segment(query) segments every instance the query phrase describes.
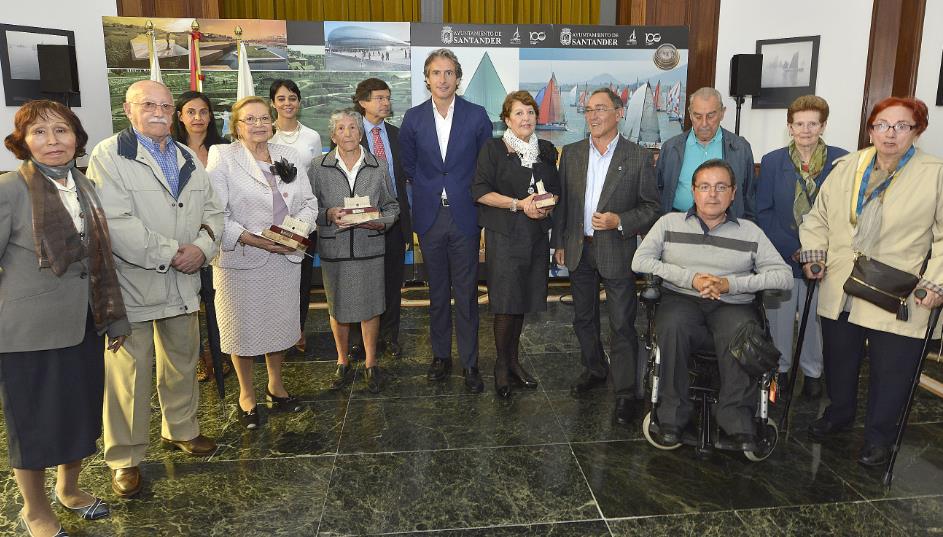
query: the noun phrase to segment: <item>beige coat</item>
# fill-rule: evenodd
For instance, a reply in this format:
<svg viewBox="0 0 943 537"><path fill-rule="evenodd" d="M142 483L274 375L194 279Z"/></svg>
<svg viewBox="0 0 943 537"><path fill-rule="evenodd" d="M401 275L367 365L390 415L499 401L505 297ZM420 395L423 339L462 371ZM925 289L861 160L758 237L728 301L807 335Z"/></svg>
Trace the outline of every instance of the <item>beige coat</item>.
<svg viewBox="0 0 943 537"><path fill-rule="evenodd" d="M918 274L928 251L934 250L923 278L937 285L943 285L943 160L918 150L908 164L892 182L884 194L883 226L880 240L872 253L873 259L913 274ZM841 157L825 181L812 209L805 218L799 230L802 251L826 251L826 275L820 284L818 310L820 316L836 320L842 311L845 297L842 286L851 273L854 253L852 247L853 226L850 221L851 200L858 192L852 192L855 172L862 151ZM924 338L930 310L915 304L912 295L908 300L909 322L898 321L895 315L861 299L851 297L849 321L859 326L917 338Z"/></svg>
<svg viewBox="0 0 943 537"><path fill-rule="evenodd" d="M199 308L200 273L185 274L172 268L171 261L180 245L193 244L201 249L206 258L205 265L216 255L223 227L222 208L213 191L208 174L192 151L181 144L176 144L181 186L179 196L174 198L159 165L140 143L129 128L99 143L91 154L87 175L96 184L109 225L119 281L130 322L141 322L197 312Z"/></svg>

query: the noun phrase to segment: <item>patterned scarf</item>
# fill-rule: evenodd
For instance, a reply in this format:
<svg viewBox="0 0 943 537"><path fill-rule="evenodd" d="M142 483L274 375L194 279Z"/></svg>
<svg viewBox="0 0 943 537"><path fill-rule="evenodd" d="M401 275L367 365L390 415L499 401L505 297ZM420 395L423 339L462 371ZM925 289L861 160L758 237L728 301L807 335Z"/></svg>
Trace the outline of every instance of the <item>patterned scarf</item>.
<svg viewBox="0 0 943 537"><path fill-rule="evenodd" d="M788 152L797 172L802 179L802 183L796 181L793 210L796 226L801 225L803 218L811 209L817 193L818 187L816 180L823 170L826 159L826 143L820 138L807 165L803 168L802 159L794 140L789 143Z"/></svg>
<svg viewBox="0 0 943 537"><path fill-rule="evenodd" d="M523 141L514 135L510 128L504 131L503 140L509 147L519 155L522 167L531 168L539 159L539 152L537 138L533 132L527 141Z"/></svg>
<svg viewBox="0 0 943 537"><path fill-rule="evenodd" d="M89 258L91 307L96 328L101 334L112 322L127 318L115 269L108 230L104 212L92 185L84 176L74 171L73 176L85 224L85 237L80 236L68 211L63 204L56 188L46 177L31 159L21 165L19 172L27 186L31 200L34 246L40 268L48 268L58 276L62 276L72 263Z"/></svg>

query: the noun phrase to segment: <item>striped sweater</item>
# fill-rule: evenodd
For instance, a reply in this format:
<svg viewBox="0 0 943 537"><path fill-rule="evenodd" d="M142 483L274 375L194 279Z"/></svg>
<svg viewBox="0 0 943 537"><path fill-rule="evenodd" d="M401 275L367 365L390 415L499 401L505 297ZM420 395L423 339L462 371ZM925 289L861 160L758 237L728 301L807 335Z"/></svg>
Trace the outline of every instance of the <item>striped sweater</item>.
<svg viewBox="0 0 943 537"><path fill-rule="evenodd" d="M699 296L692 283L696 273L707 273L729 279L729 293L722 295L720 300L728 303L743 304L753 301L755 292L770 289L788 290L793 286L792 271L759 227L747 220L730 217L723 223L710 230L692 210L685 213L675 212L664 215L656 222L639 246L632 262L632 269L636 272L653 274L662 278L666 287L683 294Z"/></svg>

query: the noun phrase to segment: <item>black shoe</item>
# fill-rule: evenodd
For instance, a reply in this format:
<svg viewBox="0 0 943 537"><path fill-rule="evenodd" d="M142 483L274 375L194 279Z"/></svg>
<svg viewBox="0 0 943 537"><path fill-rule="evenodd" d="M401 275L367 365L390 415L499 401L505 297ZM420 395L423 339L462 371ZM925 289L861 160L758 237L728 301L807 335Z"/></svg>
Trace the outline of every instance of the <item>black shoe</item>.
<svg viewBox="0 0 943 537"><path fill-rule="evenodd" d="M484 385L478 369L477 367L467 369L463 369L464 381L467 390L473 393L481 393L484 389Z"/></svg>
<svg viewBox="0 0 943 537"><path fill-rule="evenodd" d="M383 382L383 375L378 366L365 368L365 383L368 391L373 394L378 394L381 390Z"/></svg>
<svg viewBox="0 0 943 537"><path fill-rule="evenodd" d="M452 363L450 358L433 358L433 359L427 372L427 379L430 381L442 381L447 379L451 373Z"/></svg>
<svg viewBox="0 0 943 537"><path fill-rule="evenodd" d="M722 431L714 446L718 449L741 451L756 451L757 447L754 434L745 433L739 433L731 435L727 435Z"/></svg>
<svg viewBox="0 0 943 537"><path fill-rule="evenodd" d="M589 371L584 371L576 380L574 384L571 385L571 391L578 393L584 393L597 387L605 385L606 381L606 377L602 377L591 374Z"/></svg>
<svg viewBox="0 0 943 537"><path fill-rule="evenodd" d="M509 399L512 394L511 388L509 382L508 372L506 370L502 373L497 365L496 366L494 371L495 385L495 392L501 399Z"/></svg>
<svg viewBox="0 0 943 537"><path fill-rule="evenodd" d="M804 398L811 400L817 400L823 395L822 379L820 378L805 377L803 389L802 393Z"/></svg>
<svg viewBox="0 0 943 537"><path fill-rule="evenodd" d="M337 366L330 386L330 390L339 390L345 387L351 383L353 379L354 368L347 364L337 364Z"/></svg>
<svg viewBox="0 0 943 537"><path fill-rule="evenodd" d="M239 407L239 421L246 429L253 430L259 428L259 421L258 404L248 411L244 411Z"/></svg>
<svg viewBox="0 0 943 537"><path fill-rule="evenodd" d="M833 434L846 430L850 426L847 424L836 424L830 421L824 416L812 422L808 427L808 434L814 439L822 439Z"/></svg>
<svg viewBox="0 0 943 537"><path fill-rule="evenodd" d="M386 354L393 358L399 358L402 354L402 349L398 342L392 341L386 341L384 344L384 349Z"/></svg>
<svg viewBox="0 0 943 537"><path fill-rule="evenodd" d="M679 429L673 426L658 424L657 430L650 426L650 432L654 432L657 442L663 445L672 446L680 443L680 434Z"/></svg>
<svg viewBox="0 0 943 537"><path fill-rule="evenodd" d="M538 381L529 374L516 359L512 359L509 368L509 372L510 380L523 387L529 389L536 389L538 386Z"/></svg>
<svg viewBox="0 0 943 537"><path fill-rule="evenodd" d="M294 412L298 412L302 410L302 406L298 397L289 394L285 397L280 397L273 395L266 387L266 399L272 403L273 409Z"/></svg>
<svg viewBox="0 0 943 537"><path fill-rule="evenodd" d="M617 423L624 426L633 422L638 416L641 405L639 400L620 397L616 399L616 404L614 414L614 418Z"/></svg>
<svg viewBox="0 0 943 537"><path fill-rule="evenodd" d="M353 361L361 360L365 358L365 351L362 345L354 343L349 346L348 356L348 360Z"/></svg>
<svg viewBox="0 0 943 537"><path fill-rule="evenodd" d="M863 466L870 467L886 466L890 459L891 451L889 447L885 447L866 445L862 450L857 462Z"/></svg>

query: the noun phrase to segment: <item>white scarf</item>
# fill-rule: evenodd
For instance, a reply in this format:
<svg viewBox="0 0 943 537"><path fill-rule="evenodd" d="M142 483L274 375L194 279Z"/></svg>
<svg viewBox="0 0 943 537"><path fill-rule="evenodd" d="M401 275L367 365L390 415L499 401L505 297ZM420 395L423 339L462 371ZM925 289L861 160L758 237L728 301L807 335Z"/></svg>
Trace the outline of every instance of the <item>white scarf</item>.
<svg viewBox="0 0 943 537"><path fill-rule="evenodd" d="M529 140L525 142L514 135L510 128L504 131L503 141L520 156L522 166L530 168L539 160L539 153L537 137L533 132L530 136Z"/></svg>

